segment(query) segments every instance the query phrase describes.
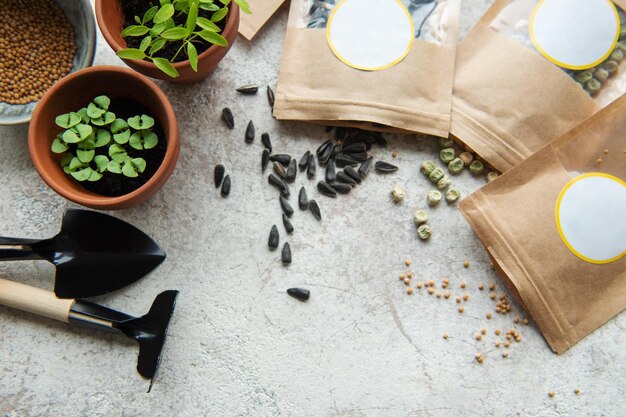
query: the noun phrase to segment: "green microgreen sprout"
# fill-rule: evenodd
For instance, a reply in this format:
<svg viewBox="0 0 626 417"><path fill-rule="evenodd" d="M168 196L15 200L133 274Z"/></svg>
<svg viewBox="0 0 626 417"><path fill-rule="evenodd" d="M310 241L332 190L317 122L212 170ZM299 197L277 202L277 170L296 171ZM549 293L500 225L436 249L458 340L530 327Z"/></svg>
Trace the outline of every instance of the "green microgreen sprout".
<svg viewBox="0 0 626 417"><path fill-rule="evenodd" d="M65 172L80 182L87 181L93 182L100 180L105 172L122 175L129 178L135 178L146 170L146 161L142 158L132 158L127 151L129 147L139 150L147 150L156 147L158 143L158 137L151 129L155 123L154 119L147 115L139 115L131 117L126 120L117 117L114 113L109 111L110 99L103 95L97 97L86 107L82 108L76 112L71 112L57 116L55 120L56 125L65 129L54 138L51 147L52 153L61 154L60 164ZM96 153L96 149L108 146L107 152Z"/></svg>
<svg viewBox="0 0 626 417"><path fill-rule="evenodd" d="M228 16L231 0L160 0L160 6L154 6L147 10L143 17L135 16L136 25L130 25L123 29L121 33L122 38L133 37L142 37L139 48L126 48L117 52L117 56L124 59L141 60L146 60L150 61L163 72L173 78L177 78L179 74L178 70L172 65L183 52L186 54L193 70L198 72L198 53L195 44L202 43L207 43L224 47L228 46L228 40L219 33L222 29L216 24ZM170 43L181 44L170 59L157 55ZM232 0L246 13L251 13L248 3L244 0ZM212 12L210 19L198 15L200 10ZM179 21L184 20L185 24L177 25L174 18Z"/></svg>

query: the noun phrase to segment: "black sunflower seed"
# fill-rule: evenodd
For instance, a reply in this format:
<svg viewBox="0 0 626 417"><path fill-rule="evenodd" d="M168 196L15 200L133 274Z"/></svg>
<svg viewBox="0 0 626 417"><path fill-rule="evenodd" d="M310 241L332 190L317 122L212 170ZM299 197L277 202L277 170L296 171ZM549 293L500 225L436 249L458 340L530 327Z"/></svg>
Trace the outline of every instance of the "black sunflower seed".
<svg viewBox="0 0 626 417"><path fill-rule="evenodd" d="M309 209L318 220L320 220L322 219L320 209L318 203L314 200L310 200L308 206Z"/></svg>
<svg viewBox="0 0 626 417"><path fill-rule="evenodd" d="M354 166L358 165L359 162L349 156L344 154L341 154L336 157L335 162L337 166L338 167L342 168L349 165Z"/></svg>
<svg viewBox="0 0 626 417"><path fill-rule="evenodd" d="M270 174L268 177L268 182L279 190L282 196L287 197L289 197L290 194L288 186L281 178L274 174Z"/></svg>
<svg viewBox="0 0 626 417"><path fill-rule="evenodd" d="M219 164L220 165L216 165L214 172L214 183L216 188L219 188L222 184L222 180L223 182L225 172L225 168L223 165Z"/></svg>
<svg viewBox="0 0 626 417"><path fill-rule="evenodd" d="M293 216L294 211L290 204L288 202L285 197L281 196L279 198L280 205L284 213L289 217Z"/></svg>
<svg viewBox="0 0 626 417"><path fill-rule="evenodd" d="M231 188L231 180L229 175L226 175L223 181L221 191L221 195L222 197L226 197L230 194Z"/></svg>
<svg viewBox="0 0 626 417"><path fill-rule="evenodd" d="M375 164L375 170L380 173L390 173L398 171L398 167L383 161L377 161Z"/></svg>
<svg viewBox="0 0 626 417"><path fill-rule="evenodd" d="M294 182L297 174L297 167L296 160L292 159L287 168L286 173L286 178L287 182L291 183Z"/></svg>
<svg viewBox="0 0 626 417"><path fill-rule="evenodd" d="M346 194L350 192L352 188L349 184L342 183L338 182L335 182L330 185L337 193L344 194Z"/></svg>
<svg viewBox="0 0 626 417"><path fill-rule="evenodd" d="M262 171L264 172L266 168L269 161L270 153L271 152L267 149L264 149L262 156Z"/></svg>
<svg viewBox="0 0 626 417"><path fill-rule="evenodd" d="M361 152L359 153L345 154L345 155L358 162L363 162L369 157L367 153L365 152Z"/></svg>
<svg viewBox="0 0 626 417"><path fill-rule="evenodd" d="M287 242L286 241L283 247L281 257L282 263L286 264L290 264L292 261L292 256L289 243Z"/></svg>
<svg viewBox="0 0 626 417"><path fill-rule="evenodd" d="M341 145L334 145L331 153L330 158L331 159L335 158L337 155L341 153Z"/></svg>
<svg viewBox="0 0 626 417"><path fill-rule="evenodd" d="M287 173L285 167L281 164L277 162L274 162L273 164L273 168L276 174L278 174L281 178L286 179L287 175Z"/></svg>
<svg viewBox="0 0 626 417"><path fill-rule="evenodd" d="M255 135L255 129L254 124L252 120L250 120L247 126L245 134L245 141L248 143L252 143L254 139Z"/></svg>
<svg viewBox="0 0 626 417"><path fill-rule="evenodd" d="M332 159L328 162L328 163L326 167L325 174L325 179L327 183L331 183L331 182L335 181L336 175L336 170L335 165Z"/></svg>
<svg viewBox="0 0 626 417"><path fill-rule="evenodd" d="M323 181L319 181L317 185L317 188L322 194L327 196L333 198L337 197L337 193L334 188L330 186L330 185Z"/></svg>
<svg viewBox="0 0 626 417"><path fill-rule="evenodd" d="M354 143L347 145L346 146L345 142L342 148L342 152L348 154L357 153L361 153L366 152L366 144L364 143Z"/></svg>
<svg viewBox="0 0 626 417"><path fill-rule="evenodd" d="M275 154L270 156L270 161L277 162L281 163L283 166L287 167L292 159L290 155L286 154Z"/></svg>
<svg viewBox="0 0 626 417"><path fill-rule="evenodd" d="M386 147L387 145L387 141L380 132L372 132L373 137L374 136L376 144L381 147Z"/></svg>
<svg viewBox="0 0 626 417"><path fill-rule="evenodd" d="M316 163L313 154L309 154L309 158L307 170L307 177L310 179L314 178L316 174Z"/></svg>
<svg viewBox="0 0 626 417"><path fill-rule="evenodd" d="M370 170L373 159L374 158L370 157L359 166L358 172L359 176L363 179L367 176Z"/></svg>
<svg viewBox="0 0 626 417"><path fill-rule="evenodd" d="M301 158L298 165L299 165L300 170L303 171L306 169L307 169L309 161L310 151L307 151Z"/></svg>
<svg viewBox="0 0 626 417"><path fill-rule="evenodd" d="M336 179L338 182L347 184L351 186L356 186L357 182L352 178L343 172L338 172L336 176Z"/></svg>
<svg viewBox="0 0 626 417"><path fill-rule="evenodd" d="M230 129L234 129L235 125L234 118L233 114L230 108L227 107L223 109L222 114L222 118L226 124Z"/></svg>
<svg viewBox="0 0 626 417"><path fill-rule="evenodd" d="M346 166L343 170L343 172L357 183L360 184L362 180L356 170L351 166Z"/></svg>
<svg viewBox="0 0 626 417"><path fill-rule="evenodd" d="M282 218L284 227L288 234L292 234L294 230L294 228L287 216L283 213Z"/></svg>
<svg viewBox="0 0 626 417"><path fill-rule="evenodd" d="M326 148L322 154L318 155L318 161L321 166L326 165L330 158L333 150L335 148L332 146L330 146Z"/></svg>
<svg viewBox="0 0 626 417"><path fill-rule="evenodd" d="M261 139L262 143L266 149L268 149L271 154L272 150L272 145L270 137L268 133L264 133L261 135Z"/></svg>
<svg viewBox="0 0 626 417"><path fill-rule="evenodd" d="M241 94L248 95L256 94L258 90L258 86L254 84L248 84L250 85L245 85L237 88L236 91Z"/></svg>
<svg viewBox="0 0 626 417"><path fill-rule="evenodd" d="M331 140L327 140L318 147L316 151L316 154L318 157L324 153L327 152L328 149L332 149L333 145Z"/></svg>
<svg viewBox="0 0 626 417"><path fill-rule="evenodd" d="M266 89L268 101L270 105L272 108L274 107L275 97L274 93L270 86L267 86L267 89Z"/></svg>
<svg viewBox="0 0 626 417"><path fill-rule="evenodd" d="M296 299L303 302L307 301L310 297L310 291L306 289L300 288L290 288L287 290L287 294Z"/></svg>
<svg viewBox="0 0 626 417"><path fill-rule="evenodd" d="M299 208L303 210L307 208L308 206L308 198L306 192L305 187L301 187L299 194L298 200Z"/></svg>
<svg viewBox="0 0 626 417"><path fill-rule="evenodd" d="M277 228L274 224L271 229L270 234L268 240L268 244L269 248L273 250L277 248L279 244L279 233Z"/></svg>

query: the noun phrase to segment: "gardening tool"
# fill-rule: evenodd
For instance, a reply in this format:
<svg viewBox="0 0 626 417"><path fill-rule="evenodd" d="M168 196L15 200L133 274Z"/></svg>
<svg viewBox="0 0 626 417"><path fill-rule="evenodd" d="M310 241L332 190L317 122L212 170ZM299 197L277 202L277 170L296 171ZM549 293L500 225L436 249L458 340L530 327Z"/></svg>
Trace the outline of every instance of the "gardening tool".
<svg viewBox="0 0 626 417"><path fill-rule="evenodd" d="M0 279L0 304L71 324L123 334L139 343L139 350L137 370L141 376L152 379L158 367L162 350L166 337L166 332L173 312L178 291L171 290L163 292L156 297L148 313L140 317L134 317L85 300L75 299L60 299L52 292L7 280Z"/></svg>
<svg viewBox="0 0 626 417"><path fill-rule="evenodd" d="M151 238L135 227L114 217L93 211L70 209L64 213L61 230L57 235L49 239L41 240L10 238L0 238L0 260L25 260L44 259L52 263L57 267L54 288L56 296L62 298L85 298L105 294L119 289L136 281L147 274L156 267L165 259L166 255Z"/></svg>

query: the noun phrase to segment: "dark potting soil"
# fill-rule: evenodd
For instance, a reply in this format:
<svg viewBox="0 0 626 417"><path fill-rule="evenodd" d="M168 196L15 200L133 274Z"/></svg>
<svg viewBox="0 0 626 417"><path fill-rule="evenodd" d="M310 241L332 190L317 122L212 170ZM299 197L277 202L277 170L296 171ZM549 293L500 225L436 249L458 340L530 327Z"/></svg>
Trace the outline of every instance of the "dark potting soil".
<svg viewBox="0 0 626 417"><path fill-rule="evenodd" d="M145 171L135 178L131 178L127 177L122 174L115 174L105 171L102 178L98 181L92 182L85 181L80 183L87 190L104 196L115 197L127 194L139 188L147 182L156 172L160 166L165 156L167 146L166 139L163 129L158 120L155 117L155 124L152 130L158 137L158 143L156 147L148 150L137 150L129 146L125 147L128 155L132 158L143 158L146 162L146 167ZM149 112L148 108L133 99L122 97L112 97L109 111L114 112L117 118L127 119L134 116L144 114L154 117ZM104 155L108 157L108 150L109 146L104 146L96 149L96 155Z"/></svg>
<svg viewBox="0 0 626 417"><path fill-rule="evenodd" d="M123 28L133 25L138 25L134 18L136 15L142 18L146 11L152 7L161 5L158 0L122 0L122 10L124 14L124 24ZM173 42L168 42L164 48L153 55L157 57L162 57L171 60L176 54L182 45L184 41L177 41ZM192 41L199 55L204 52L213 45L198 37ZM129 48L138 48L144 36L138 37L128 37L124 38ZM186 22L187 14L180 12L176 12L172 18L176 24L184 26ZM174 62L179 62L188 60L186 48L183 48L178 54ZM214 12L199 9L198 16L206 18L210 20ZM220 21L215 24L223 30L228 19L229 14ZM149 25L152 27L152 21Z"/></svg>

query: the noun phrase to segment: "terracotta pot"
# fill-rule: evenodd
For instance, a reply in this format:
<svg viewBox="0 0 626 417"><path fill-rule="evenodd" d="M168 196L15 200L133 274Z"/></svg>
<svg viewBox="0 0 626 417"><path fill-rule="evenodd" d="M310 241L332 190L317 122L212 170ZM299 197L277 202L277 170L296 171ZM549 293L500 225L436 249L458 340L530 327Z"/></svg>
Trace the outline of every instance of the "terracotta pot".
<svg viewBox="0 0 626 417"><path fill-rule="evenodd" d="M173 78L159 70L152 62L144 60L123 60L126 64L135 70L147 76L176 83L191 83L205 78L213 72L232 46L237 36L239 24L239 7L231 1L230 10L225 27L221 34L228 40L229 45L225 47L214 45L198 56L198 72L193 71L188 60L172 64L179 71L179 77ZM124 22L124 16L120 4L120 0L96 0L95 8L97 23L106 41L116 53L127 46L125 40L120 36Z"/></svg>
<svg viewBox="0 0 626 417"><path fill-rule="evenodd" d="M36 107L31 120L28 135L29 152L35 167L44 182L60 195L74 202L90 208L107 210L127 208L139 204L157 192L165 183L172 174L179 155L179 131L173 107L166 96L155 83L131 70L113 66L97 66L77 71L62 79L46 92ZM167 145L165 156L158 170L143 186L128 194L116 197L103 196L84 189L79 183L63 171L59 162L60 156L51 152L51 145L54 138L62 129L55 124L55 116L82 108L95 97L102 94L112 97L126 97L143 104L162 127Z"/></svg>

